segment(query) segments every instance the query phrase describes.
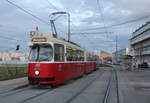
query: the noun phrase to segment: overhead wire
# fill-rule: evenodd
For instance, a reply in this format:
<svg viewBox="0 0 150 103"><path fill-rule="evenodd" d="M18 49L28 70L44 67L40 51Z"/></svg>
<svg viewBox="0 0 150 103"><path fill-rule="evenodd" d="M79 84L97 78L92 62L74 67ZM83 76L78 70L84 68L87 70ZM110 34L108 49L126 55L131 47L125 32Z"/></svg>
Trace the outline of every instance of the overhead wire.
<svg viewBox="0 0 150 103"><path fill-rule="evenodd" d="M53 7L56 11L57 11L61 10L59 9L53 4L48 0L44 0L47 2L48 2L49 5ZM66 32L62 30L58 27L57 27L59 30L59 32L64 33Z"/></svg>
<svg viewBox="0 0 150 103"><path fill-rule="evenodd" d="M100 4L100 0L96 0L97 2L98 8L100 12L101 18L103 24L104 30L106 31L106 35L108 38L107 31L107 30L104 18L103 11L104 9L102 5L102 2ZM102 8L103 8L103 9L102 10ZM102 1L102 0L101 0L101 1Z"/></svg>
<svg viewBox="0 0 150 103"><path fill-rule="evenodd" d="M79 35L77 34L82 35L80 34L84 35L84 37L87 37L87 33L88 34L104 34L113 33L111 32L107 32L107 28L105 28L106 26L103 14L102 7L100 4L100 2L101 1L97 0L98 10L99 8L101 18L105 31L103 32L82 32L78 33L80 32L76 33L71 33L74 35ZM93 41L90 41L90 44L93 44ZM98 47L95 49L100 49ZM86 34L86 35L85 35L85 34Z"/></svg>
<svg viewBox="0 0 150 103"><path fill-rule="evenodd" d="M41 22L49 26L50 26L50 24L37 16L28 11L16 4L8 0L6 0L8 3L14 6L22 11L36 19ZM64 31L60 30L59 31L64 33Z"/></svg>
<svg viewBox="0 0 150 103"><path fill-rule="evenodd" d="M19 9L29 15L43 23L47 25L51 25L37 16L28 11L14 3L8 0L5 0L5 1ZM21 41L21 40L14 39L11 37L0 36L1 38L10 40L14 40ZM28 41L24 41L22 42L26 42Z"/></svg>
<svg viewBox="0 0 150 103"><path fill-rule="evenodd" d="M58 11L59 9L48 0L46 0L50 6L51 6L56 10Z"/></svg>
<svg viewBox="0 0 150 103"><path fill-rule="evenodd" d="M0 34L0 39L13 40L14 41L27 42L26 40L19 40L11 37L1 36Z"/></svg>
<svg viewBox="0 0 150 103"><path fill-rule="evenodd" d="M50 24L37 16L28 11L16 4L8 0L6 0L8 3L14 6L22 11L36 19L45 24L50 26ZM60 30L59 31L63 33L65 32L61 30Z"/></svg>
<svg viewBox="0 0 150 103"><path fill-rule="evenodd" d="M39 17L35 15L29 11L25 9L11 1L7 0L4 0L7 2L20 10L29 15L41 22L47 25L51 25L49 23ZM11 37L0 36L2 38L0 39L12 40L17 41L26 42L28 41L18 40ZM54 7L53 4L52 6ZM1 28L1 24L0 26ZM47 0L47 1L48 1L49 0ZM50 5L50 2L49 3ZM55 7L55 9L56 9L56 8ZM61 31L60 30L60 32L61 32Z"/></svg>
<svg viewBox="0 0 150 103"><path fill-rule="evenodd" d="M27 14L38 20L47 25L51 25L45 21L37 16L28 11L16 4L8 0L6 0L8 3L14 6Z"/></svg>
<svg viewBox="0 0 150 103"><path fill-rule="evenodd" d="M137 22L148 18L150 17L150 14L148 15L134 19L125 21L120 23L113 24L105 27L104 26L102 27L97 27L84 29L78 29L79 31L83 30L82 31L97 30L101 30L102 29L115 27L125 25L131 23Z"/></svg>
<svg viewBox="0 0 150 103"><path fill-rule="evenodd" d="M18 45L19 41L20 42L24 43L22 42L26 43L28 41L24 40L19 40L11 37L1 36L0 35L0 39L7 40L8 43L8 39L11 43L11 45L13 41L13 44ZM16 48L14 48L9 45L9 47L4 46L3 48L9 48L9 50L14 50ZM1 46L0 45L0 47L1 47Z"/></svg>
<svg viewBox="0 0 150 103"><path fill-rule="evenodd" d="M101 34L110 33L114 33L112 32L75 32L71 33L72 35L85 34Z"/></svg>
<svg viewBox="0 0 150 103"><path fill-rule="evenodd" d="M47 25L51 25L45 21L37 16L28 11L16 4L8 0L6 0L8 3L14 6L27 14L33 17L38 20ZM53 5L53 9L54 7L56 10L60 10L55 6L48 0L47 0L52 7ZM6 40L6 37L4 37L5 38ZM7 38L7 39L8 39L9 38ZM12 39L12 38L11 37L11 39Z"/></svg>
<svg viewBox="0 0 150 103"><path fill-rule="evenodd" d="M52 6L56 11L60 11L61 9L58 8L52 3L48 0L46 0L50 6ZM72 21L71 19L70 22L74 27L75 25ZM60 31L64 31L62 30L61 29L57 27ZM71 29L71 28L70 27L70 29Z"/></svg>
<svg viewBox="0 0 150 103"><path fill-rule="evenodd" d="M58 8L48 0L46 0L49 4L50 5L56 10L58 11L62 10ZM75 26L75 25L71 19L70 22L70 23Z"/></svg>

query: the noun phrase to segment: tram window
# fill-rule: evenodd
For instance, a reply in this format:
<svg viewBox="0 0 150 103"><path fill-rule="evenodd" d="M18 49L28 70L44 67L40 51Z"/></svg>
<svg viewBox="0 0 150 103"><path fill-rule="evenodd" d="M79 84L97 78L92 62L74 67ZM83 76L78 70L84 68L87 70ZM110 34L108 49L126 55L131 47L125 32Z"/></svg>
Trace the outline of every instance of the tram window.
<svg viewBox="0 0 150 103"><path fill-rule="evenodd" d="M66 52L67 50L67 61L84 61L84 52L80 50L74 48L68 47L67 48Z"/></svg>
<svg viewBox="0 0 150 103"><path fill-rule="evenodd" d="M39 50L39 61L48 61L52 60L52 52L53 52L51 48L47 46L42 46L44 47L40 47Z"/></svg>
<svg viewBox="0 0 150 103"><path fill-rule="evenodd" d="M37 53L38 47L36 46L35 46L31 47L31 49L29 59L31 61L36 61L38 56L38 51Z"/></svg>
<svg viewBox="0 0 150 103"><path fill-rule="evenodd" d="M73 48L69 47L68 46L66 51L67 53L67 61L77 61L77 50Z"/></svg>
<svg viewBox="0 0 150 103"><path fill-rule="evenodd" d="M78 61L78 56L77 58L78 51L75 49L73 49L73 54L72 58L73 60L71 61Z"/></svg>
<svg viewBox="0 0 150 103"><path fill-rule="evenodd" d="M29 56L29 60L32 61L51 61L53 57L53 50L51 46L52 45L35 45L31 47L30 55Z"/></svg>
<svg viewBox="0 0 150 103"><path fill-rule="evenodd" d="M78 61L84 61L84 52L80 50L78 52Z"/></svg>
<svg viewBox="0 0 150 103"><path fill-rule="evenodd" d="M84 52L82 50L81 55L82 61L84 61Z"/></svg>
<svg viewBox="0 0 150 103"><path fill-rule="evenodd" d="M89 53L87 53L87 61L93 61L93 58L91 54Z"/></svg>
<svg viewBox="0 0 150 103"><path fill-rule="evenodd" d="M66 48L67 56L66 54L67 58L67 61L73 61L73 49L69 47Z"/></svg>
<svg viewBox="0 0 150 103"><path fill-rule="evenodd" d="M64 61L64 46L60 44L54 44L55 54L54 60L57 61Z"/></svg>

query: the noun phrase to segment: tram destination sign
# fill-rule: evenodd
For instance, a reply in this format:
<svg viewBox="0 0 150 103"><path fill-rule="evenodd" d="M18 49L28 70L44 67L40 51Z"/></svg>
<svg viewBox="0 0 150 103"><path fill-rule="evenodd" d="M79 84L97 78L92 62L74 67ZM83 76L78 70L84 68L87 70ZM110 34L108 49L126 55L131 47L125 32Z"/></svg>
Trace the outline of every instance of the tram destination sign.
<svg viewBox="0 0 150 103"><path fill-rule="evenodd" d="M46 42L48 40L45 38L34 38L33 37L32 42Z"/></svg>

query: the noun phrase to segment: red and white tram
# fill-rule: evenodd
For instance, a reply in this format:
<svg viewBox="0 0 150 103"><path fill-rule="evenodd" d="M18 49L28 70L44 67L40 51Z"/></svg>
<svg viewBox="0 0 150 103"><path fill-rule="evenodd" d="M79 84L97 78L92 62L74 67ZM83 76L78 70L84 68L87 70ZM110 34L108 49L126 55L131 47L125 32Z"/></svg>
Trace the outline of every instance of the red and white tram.
<svg viewBox="0 0 150 103"><path fill-rule="evenodd" d="M31 41L29 44L30 50L28 68L28 79L30 84L50 84L54 85L61 84L73 78L76 78L81 76L94 70L96 70L96 61L98 58L99 57L91 53L87 52L82 48L78 45L74 43L70 42L67 41L63 39L57 38L55 36L48 34L39 34L36 32L31 32Z"/></svg>

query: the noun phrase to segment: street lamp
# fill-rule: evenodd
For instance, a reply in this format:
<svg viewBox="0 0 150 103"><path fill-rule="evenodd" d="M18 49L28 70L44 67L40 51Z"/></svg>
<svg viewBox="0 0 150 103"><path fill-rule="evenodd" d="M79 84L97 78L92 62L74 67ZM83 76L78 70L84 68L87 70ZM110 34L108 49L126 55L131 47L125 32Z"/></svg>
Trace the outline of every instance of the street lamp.
<svg viewBox="0 0 150 103"><path fill-rule="evenodd" d="M68 16L68 41L70 41L70 14L67 12L54 12L50 14L54 16L60 14L64 15L62 14L67 14Z"/></svg>

